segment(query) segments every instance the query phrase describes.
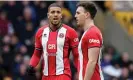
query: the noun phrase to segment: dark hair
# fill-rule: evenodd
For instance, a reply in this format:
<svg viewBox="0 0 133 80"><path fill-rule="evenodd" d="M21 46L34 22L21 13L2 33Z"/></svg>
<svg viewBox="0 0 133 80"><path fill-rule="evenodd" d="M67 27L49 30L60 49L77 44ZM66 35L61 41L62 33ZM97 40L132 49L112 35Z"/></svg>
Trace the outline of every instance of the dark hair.
<svg viewBox="0 0 133 80"><path fill-rule="evenodd" d="M90 13L92 19L94 19L95 16L97 12L97 10L95 6L92 2L79 2L77 5L77 7L81 6L82 7L88 12Z"/></svg>
<svg viewBox="0 0 133 80"><path fill-rule="evenodd" d="M48 9L48 11L50 7L57 7L61 8L61 6L60 5L56 3L53 3L49 5Z"/></svg>

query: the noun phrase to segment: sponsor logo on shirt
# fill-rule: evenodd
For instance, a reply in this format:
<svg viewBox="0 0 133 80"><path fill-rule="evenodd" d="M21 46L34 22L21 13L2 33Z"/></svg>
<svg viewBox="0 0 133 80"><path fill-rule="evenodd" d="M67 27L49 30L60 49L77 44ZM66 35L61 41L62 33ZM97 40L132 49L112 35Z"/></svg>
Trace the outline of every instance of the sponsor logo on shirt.
<svg viewBox="0 0 133 80"><path fill-rule="evenodd" d="M98 43L99 45L100 41L96 39L95 39L89 39L89 43Z"/></svg>
<svg viewBox="0 0 133 80"><path fill-rule="evenodd" d="M48 49L56 49L56 45L54 44L48 44Z"/></svg>
<svg viewBox="0 0 133 80"><path fill-rule="evenodd" d="M57 48L56 44L48 44L47 47L47 52L49 52L45 55L50 56L56 56L56 51L57 53L56 46Z"/></svg>

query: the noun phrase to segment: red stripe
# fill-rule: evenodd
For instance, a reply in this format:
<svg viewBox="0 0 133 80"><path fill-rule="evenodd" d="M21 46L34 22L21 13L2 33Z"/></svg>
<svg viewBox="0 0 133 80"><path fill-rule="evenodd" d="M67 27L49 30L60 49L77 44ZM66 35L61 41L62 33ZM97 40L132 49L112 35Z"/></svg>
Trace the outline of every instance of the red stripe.
<svg viewBox="0 0 133 80"><path fill-rule="evenodd" d="M48 56L48 75L56 75L56 56ZM49 36L49 40L47 41L52 41L53 43L53 40L56 45L57 43L57 32L50 32ZM56 47L56 49L57 49L57 48Z"/></svg>

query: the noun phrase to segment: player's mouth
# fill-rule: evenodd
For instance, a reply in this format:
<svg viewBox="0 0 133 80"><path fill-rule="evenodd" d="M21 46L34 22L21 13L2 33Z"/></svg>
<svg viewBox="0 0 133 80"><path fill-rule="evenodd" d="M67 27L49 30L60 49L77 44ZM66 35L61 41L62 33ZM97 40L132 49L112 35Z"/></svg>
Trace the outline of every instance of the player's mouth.
<svg viewBox="0 0 133 80"><path fill-rule="evenodd" d="M53 18L54 21L57 21L59 19L57 18Z"/></svg>
<svg viewBox="0 0 133 80"><path fill-rule="evenodd" d="M76 17L76 21L78 24L78 19Z"/></svg>

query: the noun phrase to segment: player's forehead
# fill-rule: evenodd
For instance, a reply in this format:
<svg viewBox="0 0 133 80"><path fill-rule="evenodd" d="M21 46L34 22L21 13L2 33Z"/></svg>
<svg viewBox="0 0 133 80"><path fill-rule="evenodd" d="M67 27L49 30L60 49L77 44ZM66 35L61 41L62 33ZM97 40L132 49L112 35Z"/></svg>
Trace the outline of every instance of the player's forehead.
<svg viewBox="0 0 133 80"><path fill-rule="evenodd" d="M85 9L81 6L79 6L76 11L77 12L85 12Z"/></svg>
<svg viewBox="0 0 133 80"><path fill-rule="evenodd" d="M49 11L61 11L61 8L59 7L51 7L50 6Z"/></svg>

